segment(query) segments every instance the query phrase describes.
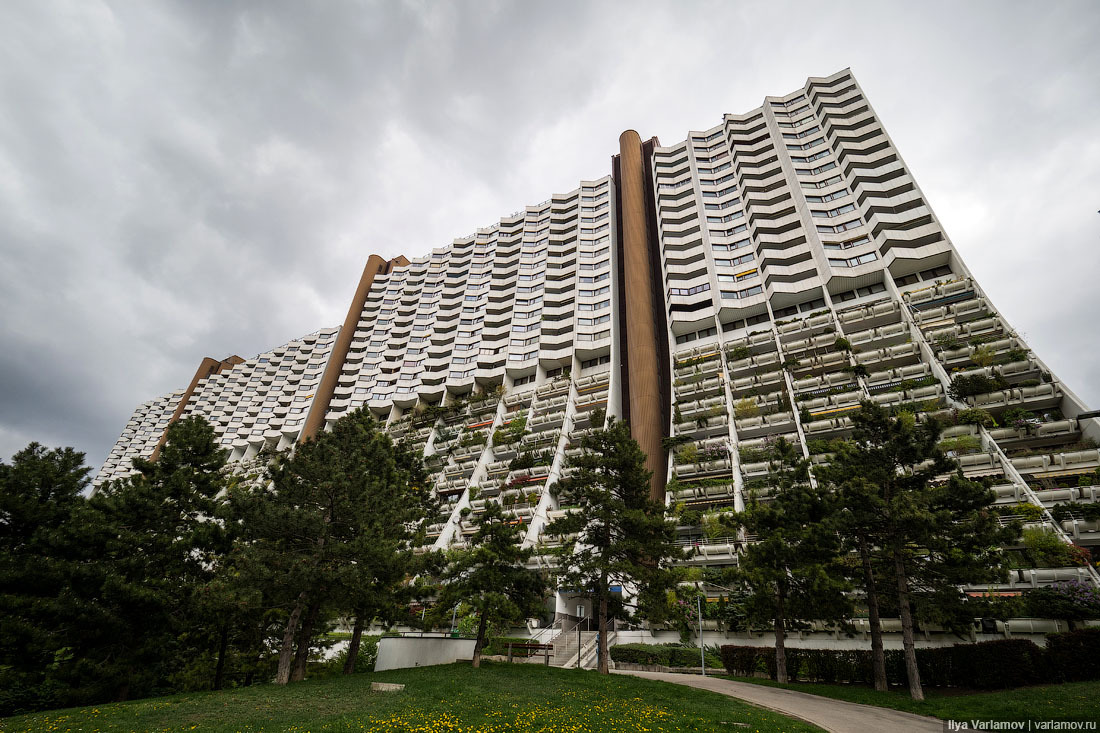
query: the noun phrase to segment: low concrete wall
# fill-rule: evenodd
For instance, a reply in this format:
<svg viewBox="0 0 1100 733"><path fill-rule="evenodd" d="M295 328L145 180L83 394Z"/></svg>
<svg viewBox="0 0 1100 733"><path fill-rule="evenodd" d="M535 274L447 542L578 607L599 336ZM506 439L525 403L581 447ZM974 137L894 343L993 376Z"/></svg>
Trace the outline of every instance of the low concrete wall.
<svg viewBox="0 0 1100 733"><path fill-rule="evenodd" d="M375 671L383 671L393 669L450 664L460 660L471 660L476 641L472 639L458 639L442 636L438 637L426 636L424 637L383 637L379 642Z"/></svg>

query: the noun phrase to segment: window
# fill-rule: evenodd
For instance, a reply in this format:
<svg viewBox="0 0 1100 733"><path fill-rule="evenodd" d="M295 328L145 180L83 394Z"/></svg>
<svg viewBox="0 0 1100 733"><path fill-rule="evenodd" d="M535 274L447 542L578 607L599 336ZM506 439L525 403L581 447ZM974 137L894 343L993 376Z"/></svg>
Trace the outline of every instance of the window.
<svg viewBox="0 0 1100 733"><path fill-rule="evenodd" d="M581 368L585 369L609 363L610 361L610 356L603 356L594 359L581 362Z"/></svg>
<svg viewBox="0 0 1100 733"><path fill-rule="evenodd" d="M734 275L720 274L717 276L719 281L732 282L739 282L758 277L759 272L755 269Z"/></svg>
<svg viewBox="0 0 1100 733"><path fill-rule="evenodd" d="M847 189L841 189L822 196L806 195L805 197L808 203L825 203L842 197L848 195Z"/></svg>
<svg viewBox="0 0 1100 733"><path fill-rule="evenodd" d="M728 214L723 217L707 217L706 219L707 223L725 223L745 216L745 211L734 211L733 214Z"/></svg>
<svg viewBox="0 0 1100 733"><path fill-rule="evenodd" d="M864 236L854 239L850 239L846 242L825 242L825 250L847 250L855 247L859 247L860 244L871 244L871 238L864 234Z"/></svg>
<svg viewBox="0 0 1100 733"><path fill-rule="evenodd" d="M839 233L858 227L862 225L862 220L856 219L835 226L821 225L817 225L816 230L821 233Z"/></svg>
<svg viewBox="0 0 1100 733"><path fill-rule="evenodd" d="M529 375L522 377L516 378L513 382L513 386L521 386L527 384L533 383L535 380L535 375Z"/></svg>
<svg viewBox="0 0 1100 733"><path fill-rule="evenodd" d="M763 292L762 287L758 285L739 291L722 291L722 295L723 299L744 299Z"/></svg>
<svg viewBox="0 0 1100 733"><path fill-rule="evenodd" d="M688 296L711 290L709 282L689 288L670 288L668 292L668 296Z"/></svg>
<svg viewBox="0 0 1100 733"><path fill-rule="evenodd" d="M733 251L750 245L751 243L750 239L746 238L735 242L727 244L713 244L711 248L715 251Z"/></svg>
<svg viewBox="0 0 1100 733"><path fill-rule="evenodd" d="M708 233L712 236L731 236L735 234L743 232L747 230L747 225L741 224L729 229L723 230L708 229Z"/></svg>
<svg viewBox="0 0 1100 733"><path fill-rule="evenodd" d="M811 169L796 169L796 173L800 175L817 175L823 172L836 168L836 163L831 161L818 167Z"/></svg>
<svg viewBox="0 0 1100 733"><path fill-rule="evenodd" d="M820 218L832 218L855 210L856 208L855 204L850 203L839 207L828 210L811 210L812 216Z"/></svg>
<svg viewBox="0 0 1100 733"><path fill-rule="evenodd" d="M606 314L592 318L578 318L576 323L580 326L592 326L610 321L610 314Z"/></svg>
<svg viewBox="0 0 1100 733"><path fill-rule="evenodd" d="M715 259L716 266L733 267L750 262L754 261L754 255L749 253L738 257L730 259Z"/></svg>
<svg viewBox="0 0 1100 733"><path fill-rule="evenodd" d="M829 258L829 264L834 267L854 267L874 261L878 259L876 252L870 252L856 257L845 259L839 259Z"/></svg>
<svg viewBox="0 0 1100 733"><path fill-rule="evenodd" d="M591 290L579 290L579 297L595 297L610 292L610 286L604 286L599 288ZM516 304L521 304L518 300Z"/></svg>

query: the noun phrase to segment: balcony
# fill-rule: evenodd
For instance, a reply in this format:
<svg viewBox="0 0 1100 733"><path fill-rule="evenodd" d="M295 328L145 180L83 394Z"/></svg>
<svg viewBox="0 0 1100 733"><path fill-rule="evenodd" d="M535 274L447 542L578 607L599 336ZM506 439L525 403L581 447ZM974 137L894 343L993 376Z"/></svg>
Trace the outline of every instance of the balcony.
<svg viewBox="0 0 1100 733"><path fill-rule="evenodd" d="M744 396L751 392L771 392L781 388L784 382L782 372L777 370L739 378L730 382L731 392L735 398Z"/></svg>
<svg viewBox="0 0 1100 733"><path fill-rule="evenodd" d="M776 324L780 341L785 344L792 341L809 339L818 336L835 332L835 326L831 314L827 313L820 315L780 325Z"/></svg>
<svg viewBox="0 0 1100 733"><path fill-rule="evenodd" d="M875 328L900 322L902 317L900 304L892 300L885 301L858 306L838 312L838 319L846 333Z"/></svg>
<svg viewBox="0 0 1100 733"><path fill-rule="evenodd" d="M786 411L773 414L735 420L738 438L748 438L774 434L788 431L794 428L794 418L793 413Z"/></svg>
<svg viewBox="0 0 1100 733"><path fill-rule="evenodd" d="M904 343L893 346L889 346L873 350L866 350L855 355L856 361L870 371L874 371L900 367L920 363L921 359L920 349L918 345L913 343Z"/></svg>
<svg viewBox="0 0 1100 733"><path fill-rule="evenodd" d="M1010 388L989 393L971 396L966 399L972 406L992 410L1013 406L1032 411L1054 408L1060 404L1062 396L1061 392L1054 384L1042 384L1032 387Z"/></svg>
<svg viewBox="0 0 1100 733"><path fill-rule="evenodd" d="M710 375L705 375L701 373L692 374L684 377L677 377L674 382L678 399L697 400L721 394L723 390L720 371L715 371Z"/></svg>
<svg viewBox="0 0 1100 733"><path fill-rule="evenodd" d="M728 371L731 379L748 376L757 375L763 372L778 371L781 367L781 360L777 353L766 353L742 358L734 359L728 362Z"/></svg>
<svg viewBox="0 0 1100 733"><path fill-rule="evenodd" d="M976 294L972 281L966 278L937 285L909 291L902 296L910 308L915 311L924 310L973 298Z"/></svg>

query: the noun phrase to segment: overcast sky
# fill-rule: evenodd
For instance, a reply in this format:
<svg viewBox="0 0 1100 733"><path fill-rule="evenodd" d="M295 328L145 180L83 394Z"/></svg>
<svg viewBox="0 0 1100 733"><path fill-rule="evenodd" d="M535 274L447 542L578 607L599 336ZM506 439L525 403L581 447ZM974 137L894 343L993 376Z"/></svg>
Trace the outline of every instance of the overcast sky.
<svg viewBox="0 0 1100 733"><path fill-rule="evenodd" d="M202 356L251 355L342 320L368 254L420 256L524 206L608 173L619 133L628 127L670 143L803 85L805 79L851 67L956 246L998 307L1065 381L1094 408L1100 405L1100 2L621 2L152 2L9 0L0 9L0 459L33 441L77 447L97 469L137 404L187 385Z"/></svg>

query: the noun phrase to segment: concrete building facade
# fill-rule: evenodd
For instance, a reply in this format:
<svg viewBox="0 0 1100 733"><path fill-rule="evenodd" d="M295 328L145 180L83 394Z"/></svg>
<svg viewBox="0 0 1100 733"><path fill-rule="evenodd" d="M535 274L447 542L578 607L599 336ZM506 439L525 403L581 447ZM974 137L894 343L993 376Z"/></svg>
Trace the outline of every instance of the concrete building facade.
<svg viewBox="0 0 1100 733"><path fill-rule="evenodd" d="M369 258L342 327L319 331L249 360L204 361L190 388L139 406L96 480L97 484L127 474L129 457L151 455L170 420L194 413L210 421L233 460L252 458L264 445L288 446L365 405L393 436L420 446L432 467L443 509L429 524L435 547L462 546L475 528L461 513L497 500L527 526L525 542L540 549L531 562L549 568L556 560L546 551L561 542L542 530L562 510L553 490L598 408L628 421L654 472L651 493L679 516L702 517L678 529L695 565L733 564L741 539L707 532L709 513L743 507L750 493L766 498L769 450L779 436L795 443L814 464L828 459L830 441L851 432L850 414L866 398L890 409L936 414L952 424L945 433L967 476L990 478L1006 522L1016 513L1070 543L1096 545L1100 527L1082 508L1100 499L1100 422L1004 320L968 270L851 72L844 70L701 130L670 146L625 131L607 174L512 214L420 257ZM1090 567L1015 570L1007 588L1025 588L1068 579L1099 580ZM953 379L984 374L991 389L956 399L948 393ZM572 612L571 599L559 599L560 612Z"/></svg>

